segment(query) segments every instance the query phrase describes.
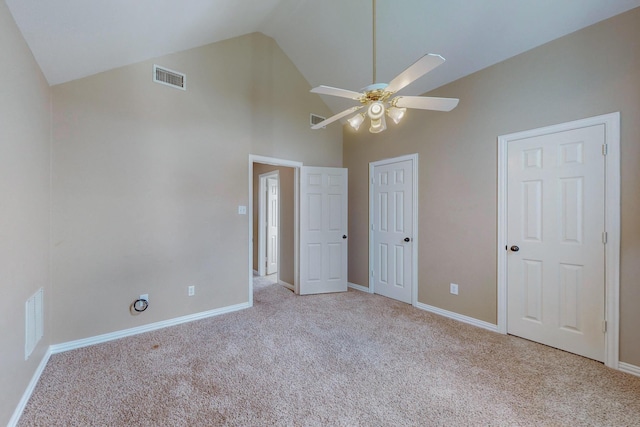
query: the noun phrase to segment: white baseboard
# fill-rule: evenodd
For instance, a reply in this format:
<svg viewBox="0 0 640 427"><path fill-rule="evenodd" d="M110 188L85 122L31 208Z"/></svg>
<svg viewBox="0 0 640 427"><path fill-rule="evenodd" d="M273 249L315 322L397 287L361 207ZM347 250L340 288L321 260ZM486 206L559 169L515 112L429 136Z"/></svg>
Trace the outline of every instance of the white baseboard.
<svg viewBox="0 0 640 427"><path fill-rule="evenodd" d="M17 426L19 420L35 388L47 364L52 353L51 350L50 345L39 364L35 372L15 410L6 427L12 427Z"/></svg>
<svg viewBox="0 0 640 427"><path fill-rule="evenodd" d="M371 289L360 285L349 282L348 283L348 287L353 289L367 293L372 293Z"/></svg>
<svg viewBox="0 0 640 427"><path fill-rule="evenodd" d="M124 330L114 332L87 338L54 345L50 346L50 353L54 354L110 341L117 339L152 331L184 323L228 313L245 309L250 307L250 303L243 303L235 305L229 306L162 321Z"/></svg>
<svg viewBox="0 0 640 427"><path fill-rule="evenodd" d="M640 377L640 366L636 366L628 363L623 362L619 362L618 367L619 370L623 372L631 374Z"/></svg>
<svg viewBox="0 0 640 427"><path fill-rule="evenodd" d="M55 354L109 341L184 323L228 313L245 309L250 307L248 302L180 317L124 330L92 337L49 346L47 350L24 393L7 426L12 427L16 426L33 391L52 354Z"/></svg>
<svg viewBox="0 0 640 427"><path fill-rule="evenodd" d="M142 333L193 321L250 308L250 303L239 304L189 315L111 333L49 346L12 416L6 427L12 427L16 426L52 354L55 354ZM497 332L497 325L418 302L414 307L465 323L495 332ZM640 377L640 367L620 361L618 370ZM371 294L370 288L348 282L348 287ZM288 283L280 281L283 286L290 287Z"/></svg>
<svg viewBox="0 0 640 427"><path fill-rule="evenodd" d="M278 281L280 285L285 287L293 291L295 290L295 286L287 282L280 280Z"/></svg>
<svg viewBox="0 0 640 427"><path fill-rule="evenodd" d="M460 314L418 302L415 306L417 308L440 315L449 318L465 323L495 332L498 332L498 328L497 325L493 324Z"/></svg>

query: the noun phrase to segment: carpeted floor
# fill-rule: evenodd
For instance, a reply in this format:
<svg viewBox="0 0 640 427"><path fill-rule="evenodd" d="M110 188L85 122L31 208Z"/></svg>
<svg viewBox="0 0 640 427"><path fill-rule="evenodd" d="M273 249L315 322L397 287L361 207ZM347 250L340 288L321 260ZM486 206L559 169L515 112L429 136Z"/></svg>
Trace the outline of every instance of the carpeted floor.
<svg viewBox="0 0 640 427"><path fill-rule="evenodd" d="M52 356L20 420L20 426L469 426L627 426L640 425L640 378L606 368L600 363L514 337L497 334L428 313L389 299L351 290L347 293L300 297L279 285L256 287L253 308Z"/></svg>
<svg viewBox="0 0 640 427"><path fill-rule="evenodd" d="M254 290L257 289L272 285L278 282L277 275L276 273L269 275L259 276L254 271L253 280L253 284Z"/></svg>

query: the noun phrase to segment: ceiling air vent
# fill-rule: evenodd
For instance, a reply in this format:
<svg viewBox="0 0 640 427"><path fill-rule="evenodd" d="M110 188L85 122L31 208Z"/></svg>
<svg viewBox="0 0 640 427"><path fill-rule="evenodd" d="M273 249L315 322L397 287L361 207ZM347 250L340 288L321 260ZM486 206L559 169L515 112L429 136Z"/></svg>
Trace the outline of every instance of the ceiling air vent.
<svg viewBox="0 0 640 427"><path fill-rule="evenodd" d="M176 88L186 90L186 76L183 74L154 64L153 69L153 80L154 82L162 84Z"/></svg>
<svg viewBox="0 0 640 427"><path fill-rule="evenodd" d="M327 118L311 113L310 116L310 122L311 126L313 126L325 120Z"/></svg>

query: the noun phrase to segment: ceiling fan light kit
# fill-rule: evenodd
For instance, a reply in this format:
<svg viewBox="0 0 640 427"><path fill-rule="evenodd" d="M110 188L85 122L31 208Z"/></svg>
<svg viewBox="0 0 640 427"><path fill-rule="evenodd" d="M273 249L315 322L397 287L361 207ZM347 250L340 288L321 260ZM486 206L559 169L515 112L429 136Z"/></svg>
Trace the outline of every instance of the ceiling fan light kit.
<svg viewBox="0 0 640 427"><path fill-rule="evenodd" d="M415 81L444 62L445 60L442 56L435 54L426 54L394 78L389 84L383 83L375 83L376 69L376 27L375 0L372 0L373 32L373 83L358 92L322 85L312 89L312 93L342 97L361 102L361 106L352 107L333 116L313 126L312 129L320 129L333 122L353 114L362 108L367 107L366 112L354 115L346 121L357 131L368 115L370 119L370 133L379 133L386 130L386 124L385 115L389 116L395 124L399 123L406 113L407 108L442 111L450 111L457 106L459 100L452 98L440 98L416 96L397 96L391 99L394 94Z"/></svg>
<svg viewBox="0 0 640 427"><path fill-rule="evenodd" d="M386 128L385 111L385 107L383 103L379 101L375 101L369 105L367 112L370 118L371 123L369 131L372 133L379 133L385 130Z"/></svg>
<svg viewBox="0 0 640 427"><path fill-rule="evenodd" d="M393 106L391 106L387 111L388 116L393 120L395 124L399 124L400 121L404 116L406 112L406 108L400 108Z"/></svg>
<svg viewBox="0 0 640 427"><path fill-rule="evenodd" d="M359 113L347 120L351 127L357 131L365 119L365 114L363 113Z"/></svg>

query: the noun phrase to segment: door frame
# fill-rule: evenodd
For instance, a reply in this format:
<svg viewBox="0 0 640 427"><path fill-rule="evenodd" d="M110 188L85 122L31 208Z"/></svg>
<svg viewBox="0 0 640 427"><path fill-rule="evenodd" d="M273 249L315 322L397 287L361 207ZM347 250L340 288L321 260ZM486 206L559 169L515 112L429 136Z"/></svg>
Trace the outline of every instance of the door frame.
<svg viewBox="0 0 640 427"><path fill-rule="evenodd" d="M298 286L299 276L299 183L300 169L304 164L301 162L257 155L249 154L248 163L248 237L248 303L251 308L253 305L253 209L253 167L254 163L269 164L267 165L289 167L294 169L294 286Z"/></svg>
<svg viewBox="0 0 640 427"><path fill-rule="evenodd" d="M412 179L413 187L412 202L413 200L412 219L412 226L413 232L411 237L412 241L412 267L411 272L412 276L411 299L412 306L416 307L418 302L418 251L419 247L418 216L418 180L419 172L418 165L419 155L417 153L375 161L369 163L369 293L375 293L375 286L373 276L375 261L374 235L373 231L374 219L374 170L376 166L382 166L407 160L411 160L413 164L413 174Z"/></svg>
<svg viewBox="0 0 640 427"><path fill-rule="evenodd" d="M266 203L267 179L275 177L278 179L278 194L280 189L279 180L279 171L275 171L267 172L259 175L258 216L258 275L263 277L266 273L266 242L267 208ZM280 207L280 199L278 198L278 250L277 259L278 269L279 271L280 255L280 244L279 240L280 228L280 217L279 213Z"/></svg>
<svg viewBox="0 0 640 427"><path fill-rule="evenodd" d="M507 334L507 252L504 248L508 245L507 238L507 178L508 165L507 150L509 142L522 139L597 125L604 125L606 150L605 163L605 230L607 234L607 241L605 247L605 318L606 324L604 352L604 364L609 367L619 370L619 318L620 254L620 112L607 114L530 130L504 135L498 137L498 152L497 259L497 294L498 300L497 327L498 333Z"/></svg>

